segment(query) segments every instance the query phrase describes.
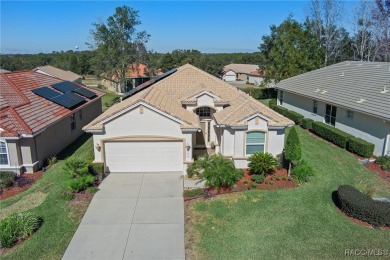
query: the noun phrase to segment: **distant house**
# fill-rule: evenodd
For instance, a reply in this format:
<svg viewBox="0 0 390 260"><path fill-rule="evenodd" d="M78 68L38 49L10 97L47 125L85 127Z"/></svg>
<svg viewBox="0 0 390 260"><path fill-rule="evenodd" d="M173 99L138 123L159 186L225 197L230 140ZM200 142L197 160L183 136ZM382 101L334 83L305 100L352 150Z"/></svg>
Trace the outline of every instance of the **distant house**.
<svg viewBox="0 0 390 260"><path fill-rule="evenodd" d="M0 73L0 169L14 171L18 173L36 171L41 168L47 158L55 155L72 142L83 133L82 128L102 113L101 102L101 96L105 93L69 81L65 81L40 73L32 71L19 71L21 72Z"/></svg>
<svg viewBox="0 0 390 260"><path fill-rule="evenodd" d="M297 112L316 121L323 122L374 144L375 146L374 155L390 155L390 63L380 62L371 62L347 61L299 75L282 81L276 87L278 90L278 104L289 109Z"/></svg>
<svg viewBox="0 0 390 260"><path fill-rule="evenodd" d="M122 94L129 92L130 90L151 79L151 73L149 69L146 65L142 64L134 64L129 65L125 75L126 79L126 83L123 87L119 80L116 76L108 77L108 73L104 73L101 75L103 78L101 84L106 87L106 89L117 93Z"/></svg>
<svg viewBox="0 0 390 260"><path fill-rule="evenodd" d="M260 85L263 81L263 74L258 65L250 64L229 64L223 68L223 75L222 79L225 81L230 82L241 81L256 85L256 86Z"/></svg>
<svg viewBox="0 0 390 260"><path fill-rule="evenodd" d="M0 73L11 72L9 71L4 69L0 69Z"/></svg>
<svg viewBox="0 0 390 260"><path fill-rule="evenodd" d="M70 71L66 71L49 65L44 65L46 66L40 66L34 69L36 72L54 77L56 77L63 80L72 82L81 83L82 81L82 76Z"/></svg>

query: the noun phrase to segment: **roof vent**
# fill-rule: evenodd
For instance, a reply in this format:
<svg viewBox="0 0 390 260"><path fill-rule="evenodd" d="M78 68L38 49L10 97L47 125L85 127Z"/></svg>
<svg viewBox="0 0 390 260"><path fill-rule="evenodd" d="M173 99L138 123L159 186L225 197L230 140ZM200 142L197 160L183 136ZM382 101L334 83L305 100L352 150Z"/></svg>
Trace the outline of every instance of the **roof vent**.
<svg viewBox="0 0 390 260"><path fill-rule="evenodd" d="M316 93L320 92L320 89L317 88L314 92L318 92Z"/></svg>
<svg viewBox="0 0 390 260"><path fill-rule="evenodd" d="M321 94L324 94L328 92L326 90L322 90Z"/></svg>
<svg viewBox="0 0 390 260"><path fill-rule="evenodd" d="M384 86L380 93L383 94L388 93L390 90L386 88L388 87Z"/></svg>
<svg viewBox="0 0 390 260"><path fill-rule="evenodd" d="M340 75L340 76L344 76L344 71L342 71Z"/></svg>
<svg viewBox="0 0 390 260"><path fill-rule="evenodd" d="M361 103L365 101L365 100L361 98L356 101L357 103Z"/></svg>

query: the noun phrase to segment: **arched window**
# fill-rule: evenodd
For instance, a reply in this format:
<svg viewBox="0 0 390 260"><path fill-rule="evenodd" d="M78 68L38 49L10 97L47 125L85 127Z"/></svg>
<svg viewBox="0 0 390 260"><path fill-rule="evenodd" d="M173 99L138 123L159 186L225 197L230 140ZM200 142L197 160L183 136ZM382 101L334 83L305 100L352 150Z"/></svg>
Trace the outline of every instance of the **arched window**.
<svg viewBox="0 0 390 260"><path fill-rule="evenodd" d="M200 107L196 109L195 112L199 117L210 117L211 115L211 111L210 107Z"/></svg>
<svg viewBox="0 0 390 260"><path fill-rule="evenodd" d="M9 165L7 149L6 143L2 141L0 141L0 165Z"/></svg>
<svg viewBox="0 0 390 260"><path fill-rule="evenodd" d="M266 134L265 132L256 131L246 132L246 155L250 155L256 152L265 152Z"/></svg>

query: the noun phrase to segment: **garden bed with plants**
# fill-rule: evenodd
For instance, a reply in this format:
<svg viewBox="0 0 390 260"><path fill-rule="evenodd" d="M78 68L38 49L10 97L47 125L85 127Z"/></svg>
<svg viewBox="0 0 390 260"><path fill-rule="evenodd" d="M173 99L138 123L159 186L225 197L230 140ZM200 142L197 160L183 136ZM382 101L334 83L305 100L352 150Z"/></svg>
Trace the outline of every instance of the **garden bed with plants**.
<svg viewBox="0 0 390 260"><path fill-rule="evenodd" d="M27 190L36 181L43 175L43 171L39 171L34 173L27 173L21 174L18 178L15 173L10 172L6 172L2 171L4 172L0 172L0 200L12 197L18 194ZM6 181L4 180L7 179Z"/></svg>
<svg viewBox="0 0 390 260"><path fill-rule="evenodd" d="M366 164L364 164L365 167L378 176L385 181L389 183L390 183L390 156L379 156L375 162L370 162Z"/></svg>

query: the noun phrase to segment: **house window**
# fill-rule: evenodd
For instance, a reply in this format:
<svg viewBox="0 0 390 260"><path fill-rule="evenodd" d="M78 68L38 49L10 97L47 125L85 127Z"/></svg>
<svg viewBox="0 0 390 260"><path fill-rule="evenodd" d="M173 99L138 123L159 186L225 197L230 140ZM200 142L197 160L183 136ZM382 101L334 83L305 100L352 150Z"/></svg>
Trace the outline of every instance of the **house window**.
<svg viewBox="0 0 390 260"><path fill-rule="evenodd" d="M76 125L75 114L74 112L70 117L71 121L71 131L74 131L76 129Z"/></svg>
<svg viewBox="0 0 390 260"><path fill-rule="evenodd" d="M313 100L313 107L312 112L315 114L319 113L318 112L318 101L317 100Z"/></svg>
<svg viewBox="0 0 390 260"><path fill-rule="evenodd" d="M352 120L354 117L354 112L350 110L347 110L347 118Z"/></svg>
<svg viewBox="0 0 390 260"><path fill-rule="evenodd" d="M280 91L279 98L279 102L281 106L283 103L283 91Z"/></svg>
<svg viewBox="0 0 390 260"><path fill-rule="evenodd" d="M211 115L211 109L208 107L200 107L196 109L195 112L199 117L210 117Z"/></svg>
<svg viewBox="0 0 390 260"><path fill-rule="evenodd" d="M79 119L82 120L82 115L83 117L82 113L82 110L80 108L79 113Z"/></svg>
<svg viewBox="0 0 390 260"><path fill-rule="evenodd" d="M337 107L333 106L327 104L326 107L325 119L325 123L330 125L335 126L336 119Z"/></svg>
<svg viewBox="0 0 390 260"><path fill-rule="evenodd" d="M256 152L260 152L264 153L265 149L265 143L266 133L264 132L257 131L253 131L251 132L247 132L246 137L246 155L250 155Z"/></svg>
<svg viewBox="0 0 390 260"><path fill-rule="evenodd" d="M9 164L8 157L7 149L6 144L5 142L1 142L0 140L0 165L7 165Z"/></svg>

